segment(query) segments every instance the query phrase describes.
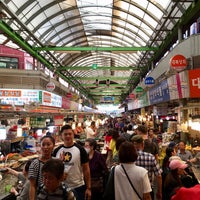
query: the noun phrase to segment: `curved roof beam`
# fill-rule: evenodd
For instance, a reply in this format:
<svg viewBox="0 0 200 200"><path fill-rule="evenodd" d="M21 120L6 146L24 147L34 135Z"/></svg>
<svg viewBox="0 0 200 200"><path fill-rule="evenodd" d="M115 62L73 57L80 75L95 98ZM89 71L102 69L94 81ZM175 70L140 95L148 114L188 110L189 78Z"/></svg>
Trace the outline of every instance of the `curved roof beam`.
<svg viewBox="0 0 200 200"><path fill-rule="evenodd" d="M73 10L72 8L68 9L62 10L50 16L44 20L39 24L38 24L33 31L33 33L35 32L46 23L47 23L53 19L54 18L61 14L65 13L65 12ZM135 17L139 20L143 22L145 24L152 30L154 30L154 27L150 26L152 25L146 21L144 21L141 17L136 15L133 13L132 12L131 16ZM33 15L32 16L29 20L24 23L26 24L30 23L33 18L34 20L34 16L36 17L41 13L43 12L39 10L38 12L37 12ZM122 9L118 7L116 7L116 10L124 12L128 14L129 14L131 13L127 13L126 10ZM80 15L77 15L77 17L73 17L73 19L78 18L80 18ZM77 7L73 7L76 9L77 11ZM144 33L144 30L140 30L143 31ZM121 20L123 19L121 18L120 18ZM127 20L126 23L128 22ZM130 24L132 23L131 21ZM68 18L67 20L69 20Z"/></svg>
<svg viewBox="0 0 200 200"><path fill-rule="evenodd" d="M67 35L64 37L63 37L55 42L57 44L61 42L63 42L63 45L61 46L68 46L68 43L74 43L73 47L74 46L79 46L76 44L79 44L75 41L79 41L77 40L85 38L85 35L80 36L76 37L76 34L81 33L83 32L80 30L78 31L77 31L69 35ZM119 32L115 30L112 30L112 33L116 33L122 36L122 37L126 37L133 41L134 40L127 32L126 34ZM140 38L143 42L144 40L144 43L146 43L144 39L144 38L141 37L137 34L136 36ZM71 35L71 37L74 36L73 39L72 39L68 41L64 42L65 39L70 38ZM119 37L113 36L111 34L111 38L117 38ZM125 42L129 43L130 47L131 45L131 43L127 41ZM79 45L81 45L80 42ZM98 36L97 34L96 36ZM90 37L89 35L88 37Z"/></svg>
<svg viewBox="0 0 200 200"><path fill-rule="evenodd" d="M117 55L110 54L110 56L106 56L106 54L102 59L102 63L104 63L104 61L103 60L107 58L115 59L115 62L118 63L118 66L134 66L134 65L133 61L134 62L132 58L128 58L130 59L128 61L127 57L123 57L123 55L120 55L120 57L117 53ZM84 64L85 63L81 64L82 61L83 63L84 57L80 55L81 56L78 56L76 58L77 59L79 58L79 60L75 62L73 59L70 63L66 63L65 65L67 65L71 66L76 65L83 66ZM93 56L93 63L94 63L97 57L98 56ZM87 60L90 57L92 56L85 56Z"/></svg>
<svg viewBox="0 0 200 200"><path fill-rule="evenodd" d="M85 64L84 63L90 62L90 61L94 63L96 61L98 62L99 59L106 59L106 55L101 57L102 56L94 55L95 56L91 56L86 58L85 57L86 61L84 61L84 58L80 59L79 62L76 62L76 61L69 66L78 66L76 65L81 66L88 66L88 64L83 65ZM120 66L130 66L130 63L128 63L129 61L128 62L127 57L120 56L121 59L118 61ZM110 54L110 57L107 56L107 58L116 59L117 55L116 57L112 55L114 54ZM82 65L78 64L82 62L83 63ZM119 58L119 55L118 56Z"/></svg>
<svg viewBox="0 0 200 200"><path fill-rule="evenodd" d="M76 59L78 59L78 60L70 62L70 64L66 64L64 65L75 66L87 66L90 64L83 64L86 63L84 60L87 60L87 62L91 60L91 64L95 62L97 58L95 57L97 56L90 57L92 56L85 55L84 57L82 56L77 56ZM127 58L125 58L121 57L121 58L122 59L115 61L119 63L119 66L130 66L131 64L132 63L127 64L128 61ZM111 53L110 57L107 56L107 58L116 59ZM106 59L106 56L105 56L101 59ZM59 68L60 67L56 68L59 69Z"/></svg>
<svg viewBox="0 0 200 200"><path fill-rule="evenodd" d="M71 30L69 29L73 28L77 26L78 27L83 24L80 23L79 24L71 26L61 30L58 32L57 32L49 38L48 37L47 41L50 41L54 39L57 34L61 34L65 32L66 31ZM147 42L144 38L140 37L140 34L139 36L137 32L136 34L136 32L126 28L126 30L130 31L132 34L138 37L143 41L146 43ZM116 23L112 23L112 27L114 26L122 28L122 29L126 27L124 27ZM150 39L151 35L149 35L147 31L143 30L144 34L148 36ZM40 38L41 40L45 35L46 34L47 36L48 32L46 30L45 34L42 34ZM124 19L122 19L117 16L116 16L113 18L119 19L127 23ZM136 26L136 24L135 24L131 22L132 23L128 23L131 24L132 26ZM77 31L78 34L78 32L82 32L84 31L81 30ZM71 33L71 35L74 34L76 34L76 32L72 32L74 33ZM105 22L102 22L100 23L99 24L103 23L104 25L105 23ZM57 43L61 42L59 41L60 42L55 42ZM113 30L114 29L110 30L113 31ZM51 32L50 29L49 32ZM61 25L63 24L58 24ZM88 24L90 24L89 22ZM88 35L87 37L89 37Z"/></svg>
<svg viewBox="0 0 200 200"><path fill-rule="evenodd" d="M54 35L53 34L50 38L49 37L47 41L48 41L52 40L55 36L56 34L60 34L71 29L72 28L79 27L83 25L82 23L77 23L79 24L73 24L73 25L61 30ZM39 38L40 39L44 38L47 35L52 31L52 28L50 28L46 30ZM58 28L59 26L63 26L64 23L66 23L66 20L64 20L59 22L55 24L54 23L54 28ZM127 23L127 21L125 19L121 18L118 16L113 15L114 19L117 19ZM116 23L112 23L112 25L116 25L118 27L124 28L124 27ZM135 27L137 26L136 24L130 21L129 24ZM77 16L75 17L69 18L68 20L70 21L78 18ZM150 35L146 32L148 31L143 30L143 31L146 35L150 37ZM131 31L130 28L129 30Z"/></svg>
<svg viewBox="0 0 200 200"><path fill-rule="evenodd" d="M56 5L56 4L61 2L65 0L60 0L58 1L52 2L46 5L32 15L25 23L26 24L30 23L32 20L38 16L43 12L51 7ZM50 16L45 20L41 23L37 25L41 26L46 23L46 22L51 20L55 16L57 16L64 13L68 11L71 11L75 9L77 10L78 8L77 6L73 6L64 10L62 10ZM141 6L133 2L123 0L126 2L138 8L144 12L148 15L153 19L159 23L159 19L157 19L155 15L147 10L145 9ZM116 10L122 11L126 13L130 14L130 12L127 12L127 10L119 8L120 7L114 6L113 5L113 9ZM28 6L30 6L30 3L28 3L29 1L25 4L20 8L19 7L19 12L21 12ZM157 4L155 4L151 3L158 8L163 12L164 12L164 9L160 8L162 7ZM85 6L88 7L96 7L95 5L91 5L89 6ZM137 18L139 17L134 14L131 16L135 16ZM37 30L40 27L36 27ZM34 3L34 1L31 2ZM80 19L80 14L79 17ZM142 19L141 21L143 21ZM145 24L145 21L144 22Z"/></svg>

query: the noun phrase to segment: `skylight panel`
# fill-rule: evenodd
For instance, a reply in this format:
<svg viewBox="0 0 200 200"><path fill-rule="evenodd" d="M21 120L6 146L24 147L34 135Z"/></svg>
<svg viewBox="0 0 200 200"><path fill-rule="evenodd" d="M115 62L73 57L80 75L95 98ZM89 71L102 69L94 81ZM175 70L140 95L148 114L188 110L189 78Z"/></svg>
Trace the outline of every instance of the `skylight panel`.
<svg viewBox="0 0 200 200"><path fill-rule="evenodd" d="M130 7L129 12L133 13L138 16L141 17L144 15L144 11L143 11L137 7L133 5L130 5Z"/></svg>
<svg viewBox="0 0 200 200"><path fill-rule="evenodd" d="M97 1L91 0L78 0L77 3L84 27L85 30L92 29L99 30L111 30L112 16L112 10L113 0L95 0ZM106 20L106 24L101 23L104 22L105 22ZM88 25L88 22L90 22L90 25ZM98 22L97 20L98 18Z"/></svg>
<svg viewBox="0 0 200 200"><path fill-rule="evenodd" d="M172 0L163 0L165 1L161 0L151 0L149 1L155 4L159 4L165 9L166 9L171 1Z"/></svg>
<svg viewBox="0 0 200 200"><path fill-rule="evenodd" d="M153 18L146 14L145 13L144 20L146 21L150 24L152 25L150 26L156 27L158 23L158 22L153 19Z"/></svg>

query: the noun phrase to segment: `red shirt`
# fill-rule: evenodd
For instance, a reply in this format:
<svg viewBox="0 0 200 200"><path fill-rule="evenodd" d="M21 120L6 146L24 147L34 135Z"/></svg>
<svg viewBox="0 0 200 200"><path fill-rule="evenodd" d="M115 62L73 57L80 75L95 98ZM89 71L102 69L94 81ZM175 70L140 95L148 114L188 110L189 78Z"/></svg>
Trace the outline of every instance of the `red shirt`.
<svg viewBox="0 0 200 200"><path fill-rule="evenodd" d="M110 142L112 138L112 136L106 135L105 137L106 149L107 151L110 150L109 145L110 147Z"/></svg>
<svg viewBox="0 0 200 200"><path fill-rule="evenodd" d="M181 187L181 188L177 190L176 194L173 196L172 196L171 200L200 200L200 185L198 184L193 187L189 188Z"/></svg>

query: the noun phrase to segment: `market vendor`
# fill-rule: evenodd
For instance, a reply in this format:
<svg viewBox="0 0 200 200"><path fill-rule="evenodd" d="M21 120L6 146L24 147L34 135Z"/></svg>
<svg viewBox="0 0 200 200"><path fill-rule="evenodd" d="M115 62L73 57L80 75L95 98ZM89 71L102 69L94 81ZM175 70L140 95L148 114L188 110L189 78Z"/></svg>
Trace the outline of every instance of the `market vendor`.
<svg viewBox="0 0 200 200"><path fill-rule="evenodd" d="M182 159L180 160L187 161L188 161L192 159L193 158L192 153L188 150L186 150L186 143L184 141L180 141L179 144L179 148L177 153L177 157L178 156Z"/></svg>

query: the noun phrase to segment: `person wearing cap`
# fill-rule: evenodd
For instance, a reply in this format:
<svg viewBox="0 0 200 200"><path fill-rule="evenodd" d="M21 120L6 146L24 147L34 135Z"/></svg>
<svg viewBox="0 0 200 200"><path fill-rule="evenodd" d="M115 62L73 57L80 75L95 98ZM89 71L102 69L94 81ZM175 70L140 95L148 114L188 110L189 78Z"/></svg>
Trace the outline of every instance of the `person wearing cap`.
<svg viewBox="0 0 200 200"><path fill-rule="evenodd" d="M144 167L148 172L148 176L151 184L152 189L151 196L152 200L154 199L154 176L156 177L157 185L157 200L161 200L162 198L162 179L160 166L155 158L155 156L150 153L142 151L144 150L144 140L142 136L143 135L136 135L132 137L131 140L136 148L138 153L138 157L135 163L138 166Z"/></svg>
<svg viewBox="0 0 200 200"><path fill-rule="evenodd" d="M183 184L181 180L181 176L186 174L185 169L186 168L189 166L186 163L180 160L176 159L173 160L171 160L169 165L170 171L167 175L165 179L164 186L164 193L163 191L164 196L163 200L170 200L171 198L176 192L179 188L183 186Z"/></svg>
<svg viewBox="0 0 200 200"><path fill-rule="evenodd" d="M168 146L168 147L173 148L176 152L177 154L178 148L178 143L176 143L173 141L171 141Z"/></svg>

